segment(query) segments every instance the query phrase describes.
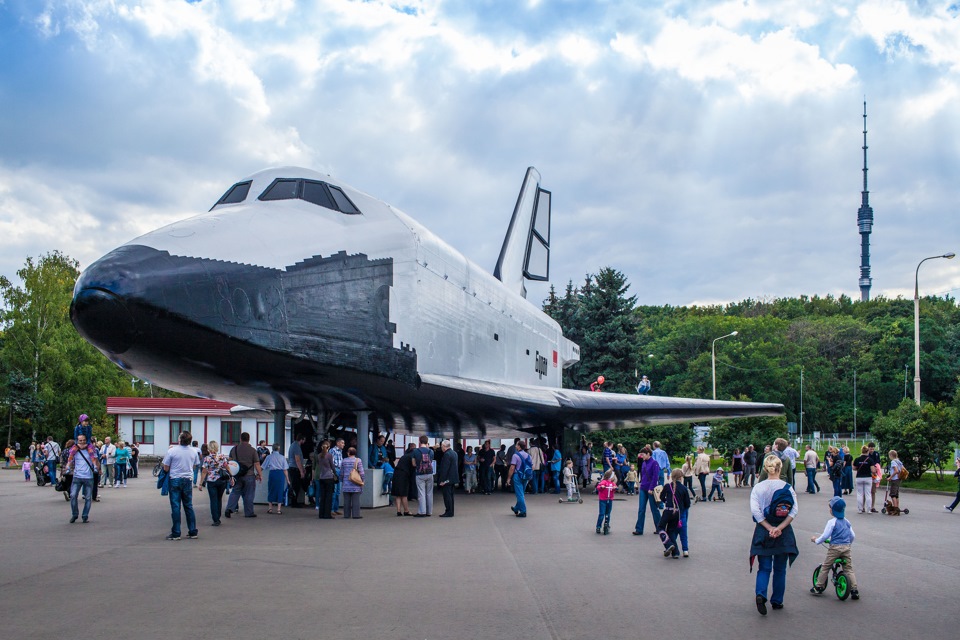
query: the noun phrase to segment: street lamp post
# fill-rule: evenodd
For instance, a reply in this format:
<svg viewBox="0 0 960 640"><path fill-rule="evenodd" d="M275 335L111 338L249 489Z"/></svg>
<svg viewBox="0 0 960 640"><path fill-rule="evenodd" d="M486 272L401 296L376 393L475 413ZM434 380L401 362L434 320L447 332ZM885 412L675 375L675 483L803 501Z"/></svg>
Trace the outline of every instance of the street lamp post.
<svg viewBox="0 0 960 640"><path fill-rule="evenodd" d="M916 404L920 406L920 386L921 382L920 373L920 344L919 321L919 293L918 280L919 268L925 261L939 258L952 259L956 256L954 252L950 252L942 255L928 257L920 261L917 266L915 273L914 317L915 331L915 360L914 397Z"/></svg>
<svg viewBox="0 0 960 640"><path fill-rule="evenodd" d="M717 338L713 340L712 345L712 379L713 395L713 399L716 400L716 389L715 344L717 341L725 338L738 335L738 331L733 331L733 332Z"/></svg>
<svg viewBox="0 0 960 640"><path fill-rule="evenodd" d="M857 433L857 372L855 368L853 378L853 421L854 441L856 441Z"/></svg>
<svg viewBox="0 0 960 640"><path fill-rule="evenodd" d="M802 441L803 427L803 394L804 372L804 368L801 364L800 373L800 404L799 425L800 437Z"/></svg>

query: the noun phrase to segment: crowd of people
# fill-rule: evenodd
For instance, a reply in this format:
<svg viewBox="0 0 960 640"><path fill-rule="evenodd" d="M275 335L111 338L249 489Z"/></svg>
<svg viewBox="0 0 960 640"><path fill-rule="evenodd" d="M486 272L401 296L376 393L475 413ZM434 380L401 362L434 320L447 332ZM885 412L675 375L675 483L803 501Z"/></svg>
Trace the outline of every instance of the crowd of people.
<svg viewBox="0 0 960 640"><path fill-rule="evenodd" d="M823 460L809 444L802 455L781 437L759 451L751 444L735 449L728 460L729 477L722 466L712 470L711 458L701 446L676 469L659 441L642 446L634 462L624 445L606 441L596 457L592 443L582 438L577 450L568 456L545 438L516 439L495 449L489 439L476 448L444 440L432 447L426 435L400 452L386 436L378 435L369 446L369 460L360 460L355 436L348 446L343 436L322 440L314 445L303 434L294 438L286 453L262 440L255 448L246 432L227 456L215 440L199 446L186 431L164 455L158 485L169 497L172 525L167 540L180 540L185 517L187 539L199 536L192 489L207 493L212 527L243 510L243 517L257 518L254 503L257 483L267 481L267 514L283 515L284 508L315 508L319 519L361 519L360 498L371 468L383 470L383 483L374 490L389 496L398 517L432 517L435 488L441 493L444 509L440 517L454 518L456 493L489 495L510 491L516 496L510 511L518 518L527 518L527 494L566 492L569 501L594 484L594 463L599 463L601 475L594 488L598 503L596 534L610 534L615 494L638 495L637 515L632 534L644 536L649 520L667 558L688 557L691 504L723 497L723 487L749 488L753 530L750 547L750 565L757 565L755 599L758 612L766 616L768 603L774 610L783 609L787 569L800 553L791 524L798 513L796 492L797 468L802 463L808 494L821 492L816 473L824 468L834 487L824 532L810 541L828 546L819 581L810 589L813 596L822 594L831 564L840 558L845 564L853 600L859 598L851 551L855 537L843 497L855 494L858 514L877 513L875 497L880 478L889 480L889 508L899 510L899 485L906 472L895 450L888 451L885 466L873 442L865 444L855 459L847 447L829 446ZM90 522L91 503L99 500L98 489L121 488L138 475L139 452L135 444L94 441L88 416L81 414L73 436L62 448L50 437L29 447L23 473L42 473L70 498L71 522ZM945 507L950 512L960 501L960 491L955 502ZM713 485L707 494L707 476Z"/></svg>

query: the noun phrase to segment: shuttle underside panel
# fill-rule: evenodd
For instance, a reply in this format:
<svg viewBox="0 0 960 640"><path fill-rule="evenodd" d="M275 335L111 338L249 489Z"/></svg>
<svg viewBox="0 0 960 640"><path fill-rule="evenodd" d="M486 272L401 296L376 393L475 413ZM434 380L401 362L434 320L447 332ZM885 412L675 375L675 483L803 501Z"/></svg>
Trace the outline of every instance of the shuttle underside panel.
<svg viewBox="0 0 960 640"><path fill-rule="evenodd" d="M393 267L391 259L369 260L363 254L310 258L284 270L180 256L142 246L129 245L121 247L87 269L78 282L74 313L79 331L112 359L126 362L138 357L160 361L178 358L193 362L194 367L219 370L238 384L270 385L267 380L256 380L265 369L256 362L263 354L247 353L248 362L220 348L203 355L204 344L223 344L225 339L283 355L292 361L337 368L355 368L412 386L417 382L416 353L408 347L393 348L394 325L388 320ZM125 278L125 264L137 265L137 270L151 273L151 279ZM174 381L166 387L189 393L197 393ZM103 282L100 274L122 274ZM126 331L116 332L117 322L126 325ZM211 333L207 341L198 336L204 331ZM150 283L163 283L156 290ZM127 353L134 348L139 354Z"/></svg>

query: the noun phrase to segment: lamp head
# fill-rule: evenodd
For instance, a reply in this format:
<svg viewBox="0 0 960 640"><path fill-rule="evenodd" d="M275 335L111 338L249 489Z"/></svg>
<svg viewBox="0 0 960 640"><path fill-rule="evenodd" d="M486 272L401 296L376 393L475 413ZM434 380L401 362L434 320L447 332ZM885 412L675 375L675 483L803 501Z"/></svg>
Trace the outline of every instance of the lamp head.
<svg viewBox="0 0 960 640"><path fill-rule="evenodd" d="M941 257L948 259L952 259L954 258L956 254L954 252L950 252L945 254Z"/></svg>
<svg viewBox="0 0 960 640"><path fill-rule="evenodd" d="M729 335L734 336L738 335L738 331L734 330L736 331L734 331Z"/></svg>

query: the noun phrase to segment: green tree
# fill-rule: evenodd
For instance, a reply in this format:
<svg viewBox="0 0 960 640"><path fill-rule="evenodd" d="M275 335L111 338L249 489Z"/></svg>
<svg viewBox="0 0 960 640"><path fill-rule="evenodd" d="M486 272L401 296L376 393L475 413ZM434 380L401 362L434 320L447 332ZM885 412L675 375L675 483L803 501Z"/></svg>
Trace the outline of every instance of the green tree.
<svg viewBox="0 0 960 640"><path fill-rule="evenodd" d="M960 428L954 408L944 403L927 403L920 407L911 399L905 399L894 409L876 419L871 429L872 436L876 438L883 450L896 449L901 460L911 474L916 477L921 475L931 468L937 471L938 477L942 479L942 469L950 461L952 452L951 445L960 438Z"/></svg>
<svg viewBox="0 0 960 640"><path fill-rule="evenodd" d="M635 354L635 326L632 316L632 311L636 301L635 297L626 295L629 285L624 274L608 267L600 270L581 292L580 325L583 331L583 343L581 347L581 361L578 368L580 387L586 386L602 374L606 379L605 390L624 393L634 391L636 383L634 373L636 365Z"/></svg>
<svg viewBox="0 0 960 640"><path fill-rule="evenodd" d="M75 282L79 274L77 261L55 251L42 256L38 261L28 257L25 266L16 273L23 284L19 286L0 276L0 292L4 305L0 318L4 331L0 355L7 371L20 371L32 381L34 393L41 403L39 418L34 426L37 437L52 435L62 442L70 432L78 414L83 411L95 418L104 416L106 396L128 393L129 381L126 374L80 337L69 321L69 307Z"/></svg>
<svg viewBox="0 0 960 640"><path fill-rule="evenodd" d="M747 445L753 444L761 454L764 446L772 443L778 437L787 437L786 420L782 417L758 417L756 418L743 418L717 422L711 426L707 439L708 444L724 456L729 456L736 447L742 451Z"/></svg>
<svg viewBox="0 0 960 640"><path fill-rule="evenodd" d="M30 435L32 423L40 413L42 405L34 390L33 380L22 375L19 371L10 371L7 377L3 398L7 407L8 421L7 446L15 441L26 440Z"/></svg>

